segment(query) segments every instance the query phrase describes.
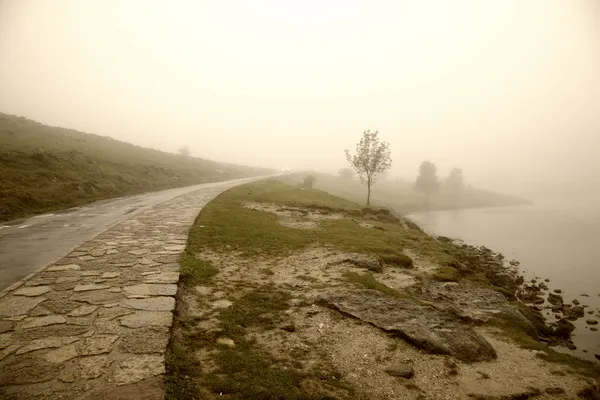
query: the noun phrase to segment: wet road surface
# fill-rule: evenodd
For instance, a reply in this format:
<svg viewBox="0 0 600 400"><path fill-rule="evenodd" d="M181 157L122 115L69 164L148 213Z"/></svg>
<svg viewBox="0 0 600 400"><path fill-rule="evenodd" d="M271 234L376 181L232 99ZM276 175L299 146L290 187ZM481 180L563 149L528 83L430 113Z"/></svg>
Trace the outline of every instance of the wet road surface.
<svg viewBox="0 0 600 400"><path fill-rule="evenodd" d="M199 189L212 188L237 182L244 183L263 178L247 178L230 181L204 184L100 201L88 205L40 215L25 219L0 223L0 291L40 268L53 262L64 256L77 246L102 232L113 225L154 205Z"/></svg>

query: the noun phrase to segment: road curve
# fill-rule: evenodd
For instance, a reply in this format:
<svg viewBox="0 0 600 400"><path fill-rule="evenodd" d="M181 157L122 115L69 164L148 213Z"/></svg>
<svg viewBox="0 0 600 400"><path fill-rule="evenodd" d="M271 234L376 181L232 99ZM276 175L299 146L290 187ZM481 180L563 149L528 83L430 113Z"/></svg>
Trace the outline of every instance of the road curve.
<svg viewBox="0 0 600 400"><path fill-rule="evenodd" d="M197 185L95 202L85 206L39 215L26 219L0 223L0 291L39 269L54 262L63 257L76 247L121 221L160 203L194 191L221 187L225 190L235 185L278 175L270 175Z"/></svg>

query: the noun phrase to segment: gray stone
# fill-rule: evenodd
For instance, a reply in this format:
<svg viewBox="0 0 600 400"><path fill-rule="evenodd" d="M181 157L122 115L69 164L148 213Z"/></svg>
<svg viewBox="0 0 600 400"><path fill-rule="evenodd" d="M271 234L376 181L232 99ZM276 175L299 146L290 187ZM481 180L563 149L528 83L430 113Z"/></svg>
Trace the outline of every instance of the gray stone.
<svg viewBox="0 0 600 400"><path fill-rule="evenodd" d="M119 293L123 291L120 287L112 287L107 290L110 292L115 293Z"/></svg>
<svg viewBox="0 0 600 400"><path fill-rule="evenodd" d="M135 328L153 326L162 326L169 327L172 325L173 315L170 311L136 311L135 313L122 317L120 320L121 325L131 328Z"/></svg>
<svg viewBox="0 0 600 400"><path fill-rule="evenodd" d="M98 309L98 306L88 305L83 305L68 313L67 315L73 317L78 317L88 315L92 313Z"/></svg>
<svg viewBox="0 0 600 400"><path fill-rule="evenodd" d="M8 332L14 330L14 322L10 321L8 321L0 320L0 333L3 333Z"/></svg>
<svg viewBox="0 0 600 400"><path fill-rule="evenodd" d="M62 324L66 323L66 318L60 315L48 315L50 316L34 317L26 318L21 328L26 329L39 327L58 324Z"/></svg>
<svg viewBox="0 0 600 400"><path fill-rule="evenodd" d="M409 379L413 377L414 373L412 366L405 364L395 364L385 369L385 371L388 375L398 377L408 378Z"/></svg>
<svg viewBox="0 0 600 400"><path fill-rule="evenodd" d="M121 302L123 306L131 308L140 310L153 311L170 311L174 309L175 305L175 299L172 297L158 296L160 297L154 297L143 299L125 299Z"/></svg>
<svg viewBox="0 0 600 400"><path fill-rule="evenodd" d="M177 272L161 272L161 273L154 275L149 276L145 279L144 283L177 283L179 280L179 273Z"/></svg>
<svg viewBox="0 0 600 400"><path fill-rule="evenodd" d="M98 312L97 316L98 320L103 322L112 320L116 318L131 314L135 311L129 308L125 308L118 306L108 308L103 308Z"/></svg>
<svg viewBox="0 0 600 400"><path fill-rule="evenodd" d="M0 334L0 349L3 349L9 346L12 341L12 339L13 333L4 333Z"/></svg>
<svg viewBox="0 0 600 400"><path fill-rule="evenodd" d="M132 250L128 251L128 253L134 255L139 256L144 255L150 253L150 250L148 249L135 249L137 250Z"/></svg>
<svg viewBox="0 0 600 400"><path fill-rule="evenodd" d="M79 260L84 261L90 261L95 260L95 257L94 257L90 255L85 255L83 256L77 257Z"/></svg>
<svg viewBox="0 0 600 400"><path fill-rule="evenodd" d="M91 255L94 257L99 257L103 256L106 252L106 250L104 249L97 249L99 250L94 250L90 252L90 256Z"/></svg>
<svg viewBox="0 0 600 400"><path fill-rule="evenodd" d="M119 277L121 273L119 272L106 272L101 275L101 278L107 279Z"/></svg>
<svg viewBox="0 0 600 400"><path fill-rule="evenodd" d="M593 319L590 319L586 320L586 322L588 325L597 325L598 323L598 321Z"/></svg>
<svg viewBox="0 0 600 400"><path fill-rule="evenodd" d="M40 277L32 279L31 280L25 283L25 286L45 286L54 283L55 279L56 278L49 278Z"/></svg>
<svg viewBox="0 0 600 400"><path fill-rule="evenodd" d="M412 299L398 299L374 290L359 290L361 291L332 292L318 297L316 301L320 304L373 325L395 336L399 336L419 348L431 353L452 355L456 358L467 362L482 361L488 361L497 358L495 350L486 339L469 327L453 321L447 314L430 307L423 305Z"/></svg>
<svg viewBox="0 0 600 400"><path fill-rule="evenodd" d="M48 272L69 271L76 271L81 269L80 265L74 264L70 264L66 265L58 265L49 267L45 270Z"/></svg>
<svg viewBox="0 0 600 400"><path fill-rule="evenodd" d="M27 344L20 348L16 353L18 355L42 349L51 348L55 348L76 342L80 339L76 337L64 336L66 337L49 337L40 339L36 339L31 341Z"/></svg>
<svg viewBox="0 0 600 400"><path fill-rule="evenodd" d="M62 363L78 356L77 351L75 344L71 344L64 346L54 350L47 352L43 357L45 360L51 363L56 364Z"/></svg>
<svg viewBox="0 0 600 400"><path fill-rule="evenodd" d="M46 298L42 297L32 297L34 298L18 296L18 297L8 295L0 299L0 317L14 317L27 314L31 310L37 306L37 305L46 300Z"/></svg>
<svg viewBox="0 0 600 400"><path fill-rule="evenodd" d="M112 348L113 344L119 337L118 335L96 335L84 339L84 341L81 347L81 355L94 355L106 353L110 352Z"/></svg>
<svg viewBox="0 0 600 400"><path fill-rule="evenodd" d="M141 275L144 276L159 274L162 271L157 270L156 271L152 271L142 272Z"/></svg>
<svg viewBox="0 0 600 400"><path fill-rule="evenodd" d="M139 285L129 286L123 288L126 293L130 295L155 296L174 296L177 291L177 285L173 284L137 284Z"/></svg>
<svg viewBox="0 0 600 400"><path fill-rule="evenodd" d="M55 283L58 284L69 283L73 283L78 281L82 278L79 276L70 276L66 277L61 277L57 278Z"/></svg>
<svg viewBox="0 0 600 400"><path fill-rule="evenodd" d="M86 379L94 379L99 377L104 374L106 370L110 365L113 361L106 355L96 355L82 358L79 362L79 366L81 378Z"/></svg>
<svg viewBox="0 0 600 400"><path fill-rule="evenodd" d="M122 296L118 293L114 293L107 291L101 290L96 291L92 291L75 293L70 299L75 301L86 302L90 304L99 305L103 305L116 302L120 300Z"/></svg>
<svg viewBox="0 0 600 400"><path fill-rule="evenodd" d="M106 285L90 284L85 284L83 285L77 285L73 290L76 292L90 291L97 290L101 290L109 288L110 287Z"/></svg>
<svg viewBox="0 0 600 400"><path fill-rule="evenodd" d="M140 355L138 356L134 356L123 362L115 369L114 378L117 385L122 385L134 383L151 377L165 373L164 356L158 355Z"/></svg>
<svg viewBox="0 0 600 400"><path fill-rule="evenodd" d="M180 245L176 245L164 246L164 250L167 251L171 252L171 251L175 252L182 251L185 249L186 245L182 244Z"/></svg>
<svg viewBox="0 0 600 400"><path fill-rule="evenodd" d="M95 270L90 270L82 272L82 276L86 277L87 276L99 276L100 274L100 272Z"/></svg>

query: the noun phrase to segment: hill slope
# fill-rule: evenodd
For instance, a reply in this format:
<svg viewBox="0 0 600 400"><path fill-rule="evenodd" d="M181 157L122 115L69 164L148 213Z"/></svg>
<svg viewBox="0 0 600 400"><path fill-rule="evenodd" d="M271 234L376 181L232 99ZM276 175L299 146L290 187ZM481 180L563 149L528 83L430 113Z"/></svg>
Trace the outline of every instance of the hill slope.
<svg viewBox="0 0 600 400"><path fill-rule="evenodd" d="M0 222L33 214L76 206L97 200L207 182L238 178L269 173L267 169L249 167L211 161L198 158L186 157L145 148L98 135L84 133L74 130L47 126L25 118L0 113Z"/></svg>

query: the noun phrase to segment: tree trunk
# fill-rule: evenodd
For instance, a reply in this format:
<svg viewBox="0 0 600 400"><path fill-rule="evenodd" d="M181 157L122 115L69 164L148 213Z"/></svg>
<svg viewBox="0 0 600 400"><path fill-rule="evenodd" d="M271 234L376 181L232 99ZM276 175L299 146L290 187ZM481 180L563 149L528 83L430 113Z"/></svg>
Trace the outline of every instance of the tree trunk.
<svg viewBox="0 0 600 400"><path fill-rule="evenodd" d="M371 185L370 178L367 183L368 192L367 197L367 206L371 205L370 204L371 187Z"/></svg>

